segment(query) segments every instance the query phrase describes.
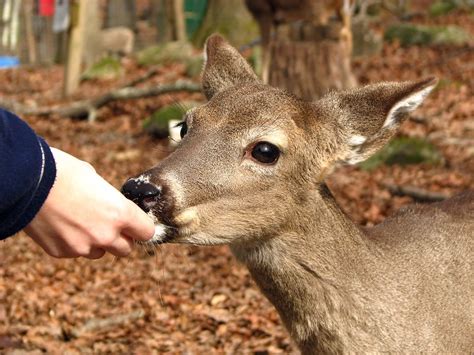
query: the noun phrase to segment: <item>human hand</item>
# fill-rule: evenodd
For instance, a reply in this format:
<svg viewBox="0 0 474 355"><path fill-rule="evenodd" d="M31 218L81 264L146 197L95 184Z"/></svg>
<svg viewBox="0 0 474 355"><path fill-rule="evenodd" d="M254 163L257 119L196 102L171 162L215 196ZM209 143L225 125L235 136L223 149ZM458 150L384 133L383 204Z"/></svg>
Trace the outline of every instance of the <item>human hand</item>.
<svg viewBox="0 0 474 355"><path fill-rule="evenodd" d="M36 216L25 229L26 233L50 255L61 258L82 256L91 259L101 258L107 251L116 256L126 256L131 252L134 239L144 241L150 239L154 232L154 225L152 220L137 206L96 173L91 165L57 149L52 148L52 152L56 162L57 174L56 180L44 204Z"/></svg>

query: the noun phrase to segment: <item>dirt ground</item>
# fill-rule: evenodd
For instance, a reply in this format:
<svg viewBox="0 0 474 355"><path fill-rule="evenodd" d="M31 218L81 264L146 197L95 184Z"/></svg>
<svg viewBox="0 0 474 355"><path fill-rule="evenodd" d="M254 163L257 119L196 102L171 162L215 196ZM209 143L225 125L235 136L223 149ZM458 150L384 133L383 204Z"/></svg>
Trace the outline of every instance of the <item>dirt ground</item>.
<svg viewBox="0 0 474 355"><path fill-rule="evenodd" d="M49 257L26 236L21 233L0 244L0 353L15 354L65 353L202 354L272 354L296 352L273 307L260 293L244 267L236 262L226 247L205 248L165 245L153 252L137 250L130 257L118 259L108 256L96 261L82 260L59 260ZM418 47L402 48L395 44L385 44L382 55L354 60L354 71L362 84L384 80L408 80L434 75L441 79L442 84L403 125L401 135L427 138L443 153L444 163L438 166L423 164L404 166L382 166L369 173L357 167L340 167L327 181L341 206L358 224L371 225L379 222L402 206L413 202L412 198L405 196L393 196L385 184L409 185L451 195L474 186L474 48L472 44L461 47ZM98 121L92 123L53 116L43 117L24 117L49 143L93 164L99 173L118 187L129 177L154 165L171 150L165 141L154 140L142 132L141 125L142 119L164 105L177 100L191 98L187 93L137 100L114 102L99 110ZM60 102L62 71L60 67L0 71L1 82L0 95L5 98L13 98L27 104L53 105ZM143 74L147 69L138 67L132 59L125 62L126 74L120 80L104 82L84 82L71 100L95 96ZM171 82L184 75L184 68L178 64L161 68L159 73L144 84ZM458 23L474 34L471 15L455 14L437 21ZM193 94L192 99L202 99L201 94Z"/></svg>

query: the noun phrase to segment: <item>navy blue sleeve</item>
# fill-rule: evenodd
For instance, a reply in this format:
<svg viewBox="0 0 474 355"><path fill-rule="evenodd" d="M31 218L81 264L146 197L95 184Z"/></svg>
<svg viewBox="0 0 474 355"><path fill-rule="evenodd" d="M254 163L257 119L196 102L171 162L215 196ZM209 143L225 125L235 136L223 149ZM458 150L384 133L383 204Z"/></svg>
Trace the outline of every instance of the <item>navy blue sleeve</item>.
<svg viewBox="0 0 474 355"><path fill-rule="evenodd" d="M54 159L50 149L46 142L40 137L22 120L10 112L0 109L0 240L15 234L29 224L41 207L54 183L56 175L56 168Z"/></svg>

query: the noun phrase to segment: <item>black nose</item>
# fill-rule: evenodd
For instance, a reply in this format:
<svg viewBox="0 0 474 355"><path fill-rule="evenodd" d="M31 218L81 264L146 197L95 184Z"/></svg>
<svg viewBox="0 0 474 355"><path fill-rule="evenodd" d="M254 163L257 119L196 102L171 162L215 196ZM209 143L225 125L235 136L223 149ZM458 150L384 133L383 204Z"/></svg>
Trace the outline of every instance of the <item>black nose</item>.
<svg viewBox="0 0 474 355"><path fill-rule="evenodd" d="M131 200L135 203L142 209L146 212L150 211L157 203L161 193L161 189L155 185L151 183L147 182L140 178L131 178L122 186L121 191L125 197Z"/></svg>

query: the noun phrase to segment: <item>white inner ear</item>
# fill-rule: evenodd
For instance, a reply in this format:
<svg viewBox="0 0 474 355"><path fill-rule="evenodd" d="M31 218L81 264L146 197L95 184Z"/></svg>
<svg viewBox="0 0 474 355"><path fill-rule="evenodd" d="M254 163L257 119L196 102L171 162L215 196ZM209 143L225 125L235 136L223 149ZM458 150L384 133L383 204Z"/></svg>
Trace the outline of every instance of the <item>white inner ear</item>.
<svg viewBox="0 0 474 355"><path fill-rule="evenodd" d="M382 128L390 127L395 124L396 124L400 115L415 110L424 100L427 96L433 89L436 85L432 85L412 94L400 101L391 108L383 125Z"/></svg>

